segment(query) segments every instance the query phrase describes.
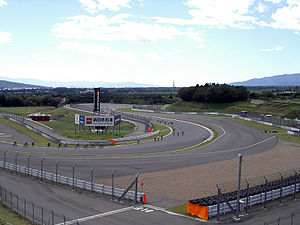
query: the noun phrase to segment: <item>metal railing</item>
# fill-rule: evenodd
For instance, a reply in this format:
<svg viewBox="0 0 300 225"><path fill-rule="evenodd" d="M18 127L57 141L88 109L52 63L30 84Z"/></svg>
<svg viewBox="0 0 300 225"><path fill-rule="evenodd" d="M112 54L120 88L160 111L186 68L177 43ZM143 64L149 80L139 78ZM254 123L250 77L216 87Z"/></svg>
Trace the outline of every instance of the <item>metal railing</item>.
<svg viewBox="0 0 300 225"><path fill-rule="evenodd" d="M57 184L61 184L66 185L72 187L72 189L77 188L85 190L91 193L95 193L112 196L112 198L119 197L123 196L123 198L134 201L135 205L139 202L143 203L145 198L145 193L138 192L136 188L134 191L120 188L117 188L113 186L109 186L102 184L98 184L94 182L94 166L90 172L91 178L90 182L82 179L75 178L75 168L76 164L74 163L72 167L72 177L65 176L58 174L58 168L59 160L55 166L55 173L48 172L44 170L44 159L41 159L40 170L29 167L29 163L30 155L27 161L27 166L23 166L18 164L18 152L15 156L15 163L7 162L7 152L3 152L3 161L0 161L0 167L9 170L18 172L27 175L31 176L36 177L42 180L46 180L54 182ZM112 185L114 178L112 174ZM123 195L126 190L126 195Z"/></svg>
<svg viewBox="0 0 300 225"><path fill-rule="evenodd" d="M261 225L295 225L299 224L300 218L300 211L296 211L288 215L279 217L277 219L273 220L267 221Z"/></svg>
<svg viewBox="0 0 300 225"><path fill-rule="evenodd" d="M53 225L59 223L65 224L67 222L66 221L70 220L63 215L43 207L20 196L16 194L11 192L5 188L1 186L0 187L0 203L4 205L10 209L11 210L21 215L25 218L30 220L34 223L39 224L44 224Z"/></svg>

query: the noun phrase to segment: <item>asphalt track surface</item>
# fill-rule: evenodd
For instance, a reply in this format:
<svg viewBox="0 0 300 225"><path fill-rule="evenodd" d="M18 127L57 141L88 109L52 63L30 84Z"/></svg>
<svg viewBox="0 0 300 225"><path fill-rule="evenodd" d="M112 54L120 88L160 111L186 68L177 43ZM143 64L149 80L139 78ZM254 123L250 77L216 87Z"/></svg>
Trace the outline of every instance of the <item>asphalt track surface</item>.
<svg viewBox="0 0 300 225"><path fill-rule="evenodd" d="M117 169L116 176L133 175L137 173L153 172L186 167L235 158L239 152L246 156L268 150L274 146L278 141L276 137L271 134L264 134L254 128L223 118L194 115L174 115L150 114L156 117L152 119L155 121L163 119L157 117L168 117L164 120L172 120L177 131L184 131L184 135L170 135L156 142L152 140L142 143L133 145L98 148L94 149L66 149L13 146L10 144L0 143L1 150L6 150L12 152L22 152L29 153L26 155L21 153L18 157L18 164L27 165L27 163L28 154L33 154L30 160L30 167L40 169L41 158L45 158L44 163L44 170L55 172L55 164L59 159L59 173L63 175L72 176L72 165L76 162L76 177L89 180L91 167L95 165L95 179L100 178L110 178L112 170ZM77 201L78 203L71 204L61 207L61 204L54 201L47 201L47 188L39 188L38 191L33 187L40 185L47 185L28 181L28 189L35 190L30 193L20 190L16 183L25 183L17 180L25 178L11 179L7 178L5 182L14 188L13 192L21 191L21 195L29 199L33 198L51 208L65 214L70 218L77 218L114 210L120 206L110 206L112 202L105 200L98 201L101 206L90 204L90 196L73 197L68 195L77 193L65 194L66 198L64 201ZM110 217L110 219L103 224L149 224L183 224L196 224L200 222L176 216L169 218L170 214L157 210L146 213L143 211L129 209L128 211L116 214L117 219ZM204 137L208 139L209 133L206 129L198 125L202 125L214 129L219 133L219 137L213 142L203 147L187 151L172 153L168 151L178 150L193 146L202 142ZM15 153L7 153L7 161L14 162L15 158ZM51 192L51 198L56 199L60 199L62 195L55 192ZM85 201L94 210L88 211L88 207L82 206ZM144 219L140 220L137 214L142 213ZM153 204L159 204L159 201L149 201ZM1 171L1 183L3 183L3 175ZM94 209L102 209L95 213ZM76 212L76 216L70 212ZM37 153L43 155L33 155ZM77 207L76 210L71 207ZM94 222L93 224L102 224ZM180 220L184 219L184 223ZM51 202L50 206L47 205Z"/></svg>

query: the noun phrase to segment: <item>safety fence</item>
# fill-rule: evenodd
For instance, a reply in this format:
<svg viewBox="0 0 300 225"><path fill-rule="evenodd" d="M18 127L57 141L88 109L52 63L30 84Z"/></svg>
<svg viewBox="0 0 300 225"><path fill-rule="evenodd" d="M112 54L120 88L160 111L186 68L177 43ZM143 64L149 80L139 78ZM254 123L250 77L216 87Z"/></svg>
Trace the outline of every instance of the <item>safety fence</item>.
<svg viewBox="0 0 300 225"><path fill-rule="evenodd" d="M52 141L56 143L60 143L60 139L57 138L50 134L51 132L52 134L52 129L39 123L35 122L37 125L37 126L32 125L35 123L31 121L32 120L28 121L29 119L24 117L12 114L8 114L0 113L0 117L3 118L8 119L21 125L39 134ZM39 126L39 128L36 127ZM49 130L49 132L46 131ZM33 124L31 124L32 122Z"/></svg>
<svg viewBox="0 0 300 225"><path fill-rule="evenodd" d="M12 192L1 186L0 187L0 203L8 208L13 211L32 221L33 223L40 224L45 224L52 225L60 223L65 224L67 223L65 222L71 220L61 214L48 209L43 207L16 194ZM78 221L77 224L79 224Z"/></svg>
<svg viewBox="0 0 300 225"><path fill-rule="evenodd" d="M281 203L284 197L291 196L296 200L296 193L300 191L300 176L295 169L260 177L245 179L241 184L240 196L238 201L238 193L236 183L233 182L217 185L217 195L207 197L188 201L188 213L199 217L203 219L209 219L216 216L218 221L220 220L220 216L230 212L236 212L239 204L238 213L243 212L248 213L248 209L253 206L260 204L263 204L263 208L267 208L267 202L277 200Z"/></svg>
<svg viewBox="0 0 300 225"><path fill-rule="evenodd" d="M146 203L146 194L144 193L138 192L138 178L139 174L137 174L135 179L127 189L117 188L114 185L114 171L112 175L112 186L108 186L103 184L98 184L94 182L94 167L91 169L90 174L91 180L87 181L83 179L79 179L75 177L75 171L76 163L73 164L72 169L72 177L65 176L58 174L58 165L61 161L57 161L55 167L55 173L48 172L44 170L44 157L40 163L40 170L32 168L29 165L30 155L27 159L27 166L23 166L18 164L18 152L15 156L15 163L7 162L7 152L3 152L3 161L0 161L0 167L8 170L13 171L38 178L43 181L43 180L47 180L53 182L56 184L61 184L69 186L73 189L78 188L90 192L91 194L96 193L111 196L112 199L117 198L120 200L126 199L131 200L136 204L140 202L141 203ZM131 190L134 186L135 190Z"/></svg>
<svg viewBox="0 0 300 225"><path fill-rule="evenodd" d="M240 119L257 123L284 129L289 131L286 133L288 134L300 137L300 129L297 127L300 127L300 120L294 119L296 120L289 119L285 119L272 117L268 118L260 117L252 117L248 116L246 117L235 114L224 113L214 112L171 112L159 111L155 111L156 113L169 114L176 114L197 115L209 115L224 116L228 116L236 119ZM141 111L146 111L148 110L132 108L134 109L132 110Z"/></svg>
<svg viewBox="0 0 300 225"><path fill-rule="evenodd" d="M300 211L296 211L288 215L279 217L277 219L264 222L262 225L295 225L299 224L300 218Z"/></svg>

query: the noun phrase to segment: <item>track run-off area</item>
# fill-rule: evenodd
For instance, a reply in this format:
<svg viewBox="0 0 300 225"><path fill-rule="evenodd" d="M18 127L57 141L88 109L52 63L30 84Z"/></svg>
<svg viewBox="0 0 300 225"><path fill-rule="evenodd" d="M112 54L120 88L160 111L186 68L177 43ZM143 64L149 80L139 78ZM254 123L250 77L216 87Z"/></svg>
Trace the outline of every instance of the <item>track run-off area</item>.
<svg viewBox="0 0 300 225"><path fill-rule="evenodd" d="M90 148L59 148L14 146L9 143L0 143L1 152L7 151L7 161L14 163L16 153L18 153L18 164L27 166L27 159L30 154L30 167L39 169L42 158L44 171L55 172L55 164L60 161L59 171L61 175L72 177L72 167L76 162L76 178L90 178L90 169L95 166L94 176L97 183L109 183L112 171L116 169L116 185L125 188L132 182L129 178L141 172L141 182L145 183L142 191L147 192L149 205L138 209L120 205L107 199L95 198L74 192L69 193L66 189L31 181L21 177L16 177L5 172L0 172L1 183L9 189L27 198L35 200L57 211L65 211L69 218L73 219L82 218L82 224L198 224L202 221L176 215L164 210L165 208L184 203L191 199L200 197L201 189L192 194L190 190L196 190L198 186L191 189L187 187L197 183L216 182L226 182L212 175L218 173L222 176L229 168L221 168L217 166L229 161L228 167L236 169L236 164L229 162L235 162L239 153L243 154L244 158L264 154L278 145L278 138L272 134L263 133L259 130L226 118L208 116L175 114L138 113L151 118L153 122L158 123L165 121L172 121L173 125L169 125L170 133L158 141L151 139L141 140L139 144L122 145ZM55 199L63 197L66 206L62 207ZM18 134L10 129L6 133L17 138ZM237 171L233 174L226 174L234 180L237 176ZM27 188L20 191L19 184L25 183ZM199 173L196 167L206 168ZM188 183L192 178L194 183ZM207 179L202 181L204 175ZM86 110L91 109L87 105ZM30 190L34 190L33 194Z"/></svg>

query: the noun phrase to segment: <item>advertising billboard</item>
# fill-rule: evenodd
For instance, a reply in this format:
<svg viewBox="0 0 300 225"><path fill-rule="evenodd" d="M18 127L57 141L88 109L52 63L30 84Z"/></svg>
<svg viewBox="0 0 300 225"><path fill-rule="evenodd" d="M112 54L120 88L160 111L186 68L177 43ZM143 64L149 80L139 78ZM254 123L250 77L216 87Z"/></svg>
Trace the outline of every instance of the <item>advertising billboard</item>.
<svg viewBox="0 0 300 225"><path fill-rule="evenodd" d="M87 116L76 114L75 115L75 124L83 126L88 126L92 127L101 126L114 126L116 120L114 116L104 116L106 115L98 116Z"/></svg>
<svg viewBox="0 0 300 225"><path fill-rule="evenodd" d="M94 112L100 112L100 88L94 88Z"/></svg>
<svg viewBox="0 0 300 225"><path fill-rule="evenodd" d="M114 116L114 124L117 125L121 123L121 115L118 115Z"/></svg>

